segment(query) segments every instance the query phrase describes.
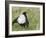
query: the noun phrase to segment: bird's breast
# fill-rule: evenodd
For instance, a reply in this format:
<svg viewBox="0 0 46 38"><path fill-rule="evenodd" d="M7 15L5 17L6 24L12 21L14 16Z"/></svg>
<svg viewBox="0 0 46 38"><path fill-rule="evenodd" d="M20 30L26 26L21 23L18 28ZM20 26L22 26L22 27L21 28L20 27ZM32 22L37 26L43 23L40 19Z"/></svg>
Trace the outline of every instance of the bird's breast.
<svg viewBox="0 0 46 38"><path fill-rule="evenodd" d="M19 24L24 24L26 21L26 19L24 15L20 15L17 21L18 21Z"/></svg>

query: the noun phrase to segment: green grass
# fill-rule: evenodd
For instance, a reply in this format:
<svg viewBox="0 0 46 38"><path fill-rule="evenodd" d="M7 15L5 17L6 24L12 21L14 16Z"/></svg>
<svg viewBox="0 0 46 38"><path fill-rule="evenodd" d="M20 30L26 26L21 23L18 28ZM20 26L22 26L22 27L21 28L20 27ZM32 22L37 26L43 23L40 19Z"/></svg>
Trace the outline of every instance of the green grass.
<svg viewBox="0 0 46 38"><path fill-rule="evenodd" d="M12 21L16 18L24 11L28 12L27 13L27 16L29 23L28 27L29 26L28 28L21 27L18 23L14 23L12 26L12 31L19 31L32 30L39 30L40 28L40 8L30 7L12 7Z"/></svg>

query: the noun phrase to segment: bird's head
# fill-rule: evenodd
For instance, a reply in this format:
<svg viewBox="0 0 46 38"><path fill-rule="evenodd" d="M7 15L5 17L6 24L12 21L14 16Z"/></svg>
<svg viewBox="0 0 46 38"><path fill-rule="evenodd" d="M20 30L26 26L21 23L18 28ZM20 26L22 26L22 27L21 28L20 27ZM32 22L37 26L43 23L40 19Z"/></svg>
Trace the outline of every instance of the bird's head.
<svg viewBox="0 0 46 38"><path fill-rule="evenodd" d="M26 14L26 12L23 12L23 14Z"/></svg>

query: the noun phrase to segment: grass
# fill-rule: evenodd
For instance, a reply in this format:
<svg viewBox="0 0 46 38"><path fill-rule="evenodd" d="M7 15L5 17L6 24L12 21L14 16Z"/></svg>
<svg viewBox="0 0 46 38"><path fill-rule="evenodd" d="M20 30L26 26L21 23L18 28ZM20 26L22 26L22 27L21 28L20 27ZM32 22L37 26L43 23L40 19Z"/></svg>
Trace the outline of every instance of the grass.
<svg viewBox="0 0 46 38"><path fill-rule="evenodd" d="M24 28L19 25L18 23L14 23L12 26L12 31L19 31L32 30L39 30L40 28L40 8L30 7L12 7L12 21L16 18L24 11L28 12L27 13L27 16L29 23L28 27L29 26L28 28Z"/></svg>

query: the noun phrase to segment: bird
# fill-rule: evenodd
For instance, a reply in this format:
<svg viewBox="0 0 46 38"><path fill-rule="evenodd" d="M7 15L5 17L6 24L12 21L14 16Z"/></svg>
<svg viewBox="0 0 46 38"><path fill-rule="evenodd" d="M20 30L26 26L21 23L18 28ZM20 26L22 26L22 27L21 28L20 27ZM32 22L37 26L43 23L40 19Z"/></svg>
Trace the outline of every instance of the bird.
<svg viewBox="0 0 46 38"><path fill-rule="evenodd" d="M15 19L14 20L12 23L15 24L13 23L17 23L21 26L25 28L26 25L28 28L29 23L26 13L27 12L24 12L21 14Z"/></svg>

